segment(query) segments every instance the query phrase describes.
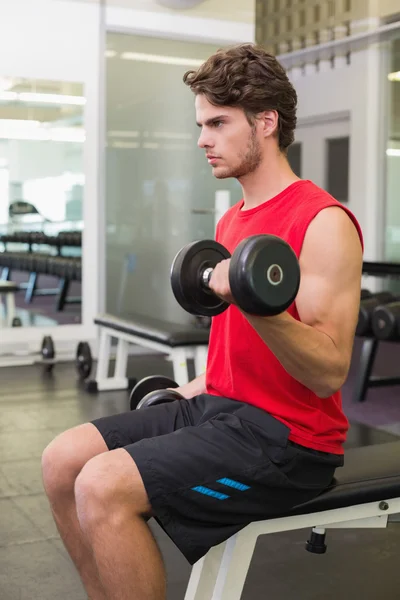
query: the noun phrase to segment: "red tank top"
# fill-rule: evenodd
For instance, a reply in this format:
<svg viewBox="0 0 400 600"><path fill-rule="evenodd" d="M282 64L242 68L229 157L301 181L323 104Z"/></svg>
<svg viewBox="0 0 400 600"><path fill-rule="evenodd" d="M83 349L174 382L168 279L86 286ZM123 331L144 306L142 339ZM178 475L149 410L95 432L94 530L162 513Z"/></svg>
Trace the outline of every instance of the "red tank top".
<svg viewBox="0 0 400 600"><path fill-rule="evenodd" d="M287 425L291 429L290 439L298 444L318 450L343 455L343 445L349 425L342 409L342 400L340 390L329 398L321 399L309 389L289 375L271 351L237 308L232 305L224 312L212 319L206 374L207 394L231 398L254 405L263 409ZM278 195L255 208L242 211L243 200L228 210L218 223L215 239L222 244L232 253L242 239L255 234L271 234L279 236L288 242L299 258L306 231L310 223L321 210L330 206L339 206L348 213L358 231L363 245L361 229L353 214L324 190L306 179L293 183ZM300 320L295 301L287 310L295 319Z"/></svg>

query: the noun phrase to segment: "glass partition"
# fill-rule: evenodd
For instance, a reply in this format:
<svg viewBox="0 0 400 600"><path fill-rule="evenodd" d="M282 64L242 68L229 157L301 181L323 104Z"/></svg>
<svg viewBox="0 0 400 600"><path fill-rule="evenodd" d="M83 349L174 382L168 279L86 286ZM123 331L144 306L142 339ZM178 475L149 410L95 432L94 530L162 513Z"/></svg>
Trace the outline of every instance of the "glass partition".
<svg viewBox="0 0 400 600"><path fill-rule="evenodd" d="M106 311L120 316L139 315L180 323L191 322L195 319L180 307L173 296L170 284L170 269L173 258L181 247L193 240L214 238L216 216L215 210L241 200L241 188L236 179L215 180L203 152L197 146L199 131L195 121L194 97L189 88L183 84L182 77L187 70L201 64L218 47L203 44L111 33L107 37L107 67L106 88L107 92L106 213L106 263L107 267L106 294Z"/></svg>
<svg viewBox="0 0 400 600"><path fill-rule="evenodd" d="M14 326L41 326L74 323L81 323L81 282L82 210L84 185L83 150L85 135L83 124L83 110L85 102L82 84L8 77L0 77L0 279L15 282L18 287L15 297L16 309ZM4 306L0 304L0 317L5 325L10 325Z"/></svg>
<svg viewBox="0 0 400 600"><path fill-rule="evenodd" d="M388 143L386 153L386 225L385 248L385 260L391 261L400 262L400 203L399 199L400 189L400 38L391 42L391 54L389 68L389 73L386 73L389 92L389 120Z"/></svg>

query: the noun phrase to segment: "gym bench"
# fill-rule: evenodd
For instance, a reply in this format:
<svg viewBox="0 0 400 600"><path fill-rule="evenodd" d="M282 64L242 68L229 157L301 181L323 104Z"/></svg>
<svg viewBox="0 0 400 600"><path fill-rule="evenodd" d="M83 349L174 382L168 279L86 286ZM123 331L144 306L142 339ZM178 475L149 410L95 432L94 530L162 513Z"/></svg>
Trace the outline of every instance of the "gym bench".
<svg viewBox="0 0 400 600"><path fill-rule="evenodd" d="M137 316L131 320L119 318L105 313L95 318L94 323L100 327L99 353L95 380L88 383L88 389L99 391L125 389L129 388L129 380L127 376L127 366L129 345L134 344L152 349L167 355L167 359L173 362L174 380L181 386L189 381L188 360L194 360L195 374L198 375L205 371L209 336L209 330L200 328L190 325L183 325ZM109 377L109 364L111 356L111 346L112 338L117 338L116 360L114 374Z"/></svg>
<svg viewBox="0 0 400 600"><path fill-rule="evenodd" d="M321 553L325 552L325 529L330 528L386 528L390 520L389 516L400 512L400 441L391 443L347 450L345 456L345 467L337 469L335 478L330 488L315 499L300 506L285 515L279 515L268 520L252 523L225 542L213 548L199 561L194 564L184 600L240 600L245 581L258 536L277 532L295 530L311 527L312 531L306 547L310 552Z"/></svg>

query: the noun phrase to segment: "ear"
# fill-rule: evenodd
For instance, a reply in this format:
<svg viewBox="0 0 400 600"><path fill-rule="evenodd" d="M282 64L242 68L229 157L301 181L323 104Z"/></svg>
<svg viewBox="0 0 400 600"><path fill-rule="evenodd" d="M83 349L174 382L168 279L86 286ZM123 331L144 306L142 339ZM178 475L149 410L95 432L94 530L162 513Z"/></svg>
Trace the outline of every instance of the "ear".
<svg viewBox="0 0 400 600"><path fill-rule="evenodd" d="M263 135L265 137L269 137L273 135L277 132L279 123L279 116L277 110L272 110L268 111L264 111L261 115L261 119Z"/></svg>

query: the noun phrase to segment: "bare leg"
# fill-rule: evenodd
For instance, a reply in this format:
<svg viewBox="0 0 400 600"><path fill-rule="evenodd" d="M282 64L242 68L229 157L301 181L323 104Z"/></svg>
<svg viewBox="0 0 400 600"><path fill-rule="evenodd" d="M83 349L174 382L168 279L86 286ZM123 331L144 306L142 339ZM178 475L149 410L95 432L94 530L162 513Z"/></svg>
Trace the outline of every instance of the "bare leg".
<svg viewBox="0 0 400 600"><path fill-rule="evenodd" d="M125 450L119 449L97 457L89 462L78 477L75 488L78 518L83 532L93 550L99 575L108 600L166 600L166 576L161 553L145 520L151 513L151 509L141 476L133 460Z"/></svg>
<svg viewBox="0 0 400 600"><path fill-rule="evenodd" d="M44 487L49 500L52 512L58 531L67 550L79 573L89 597L94 600L103 600L107 599L100 581L92 550L82 533L77 516L74 492L75 481L84 465L95 456L109 451L96 427L91 424L84 424L65 432L53 440L44 451L42 461L42 468Z"/></svg>

